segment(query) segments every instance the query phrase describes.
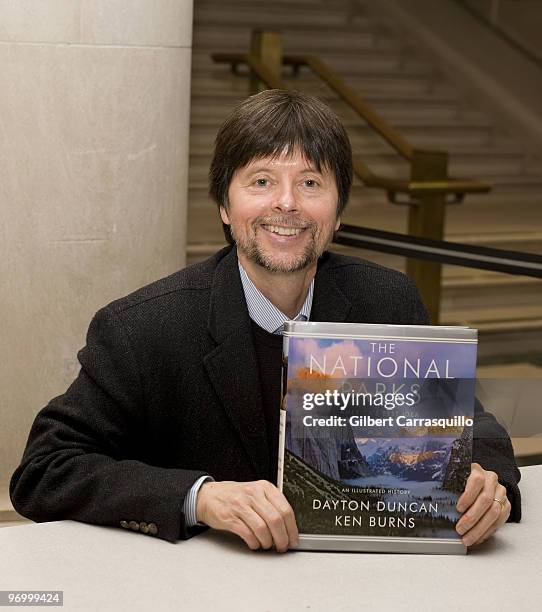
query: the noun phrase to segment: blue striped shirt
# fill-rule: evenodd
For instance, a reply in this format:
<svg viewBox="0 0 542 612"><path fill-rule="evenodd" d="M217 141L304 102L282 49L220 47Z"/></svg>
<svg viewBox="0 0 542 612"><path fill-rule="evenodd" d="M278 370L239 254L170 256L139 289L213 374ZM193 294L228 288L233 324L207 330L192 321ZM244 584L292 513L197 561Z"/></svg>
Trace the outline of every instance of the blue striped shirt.
<svg viewBox="0 0 542 612"><path fill-rule="evenodd" d="M238 264L244 293L250 318L259 326L270 333L278 334L282 334L283 328L285 322L292 319L287 316L262 294L254 284L240 263ZM307 321L309 318L313 300L314 282L314 278L310 285L304 304L299 312L293 320L300 321Z"/></svg>
<svg viewBox="0 0 542 612"><path fill-rule="evenodd" d="M281 311L261 293L249 277L242 265L238 262L241 281L250 318L258 325L270 333L282 334L284 323L292 319ZM206 475L201 477L193 484L186 497L183 505L186 527L203 526L205 525L196 521L196 508L197 494L202 484L207 481L215 481L211 476ZM306 322L309 318L313 299L314 283L313 278L302 308L293 320Z"/></svg>

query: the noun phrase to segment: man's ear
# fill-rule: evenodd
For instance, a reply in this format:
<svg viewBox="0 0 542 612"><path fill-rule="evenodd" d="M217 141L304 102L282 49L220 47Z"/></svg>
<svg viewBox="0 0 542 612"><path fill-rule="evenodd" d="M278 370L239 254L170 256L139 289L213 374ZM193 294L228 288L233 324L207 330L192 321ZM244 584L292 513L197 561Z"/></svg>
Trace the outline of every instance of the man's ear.
<svg viewBox="0 0 542 612"><path fill-rule="evenodd" d="M230 225L228 214L224 206L220 204L219 210L221 218L223 223L227 225Z"/></svg>
<svg viewBox="0 0 542 612"><path fill-rule="evenodd" d="M336 232L339 228L341 224L341 219L339 215L337 218L337 219L334 232L335 230Z"/></svg>

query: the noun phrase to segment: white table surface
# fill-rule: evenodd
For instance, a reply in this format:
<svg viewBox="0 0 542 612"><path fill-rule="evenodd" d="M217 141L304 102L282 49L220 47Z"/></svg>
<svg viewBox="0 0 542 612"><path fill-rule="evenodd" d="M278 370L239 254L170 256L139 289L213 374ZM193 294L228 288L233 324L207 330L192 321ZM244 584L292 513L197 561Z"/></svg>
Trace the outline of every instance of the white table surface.
<svg viewBox="0 0 542 612"><path fill-rule="evenodd" d="M108 528L67 521L25 525L0 529L0 590L63 590L65 610L183 610L289 611L384 610L432 611L471 610L498 612L542 610L542 465L522 468L523 519L520 524L506 524L494 538L463 556L293 552L280 555L272 551L251 552L235 535L209 531L188 541L180 541L175 544L119 528Z"/></svg>

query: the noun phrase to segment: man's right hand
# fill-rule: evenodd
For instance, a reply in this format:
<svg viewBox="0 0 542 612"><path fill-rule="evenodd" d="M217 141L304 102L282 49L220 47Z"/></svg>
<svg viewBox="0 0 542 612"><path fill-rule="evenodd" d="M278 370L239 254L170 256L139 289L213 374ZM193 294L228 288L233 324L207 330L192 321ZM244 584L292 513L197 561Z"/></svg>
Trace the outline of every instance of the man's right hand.
<svg viewBox="0 0 542 612"><path fill-rule="evenodd" d="M204 482L198 493L196 507L196 516L198 521L216 529L231 531L241 537L253 551L260 548L269 549L274 545L278 552L285 552L289 547L298 545L298 531L293 510L285 497L276 486L268 481L262 480L251 482L224 481L220 482Z"/></svg>

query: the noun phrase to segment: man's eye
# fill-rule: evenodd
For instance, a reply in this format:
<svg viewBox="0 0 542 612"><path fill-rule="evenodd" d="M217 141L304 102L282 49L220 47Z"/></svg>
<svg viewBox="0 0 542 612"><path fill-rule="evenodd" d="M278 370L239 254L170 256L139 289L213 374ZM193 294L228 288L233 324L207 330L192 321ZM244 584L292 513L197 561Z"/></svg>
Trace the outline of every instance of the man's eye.
<svg viewBox="0 0 542 612"><path fill-rule="evenodd" d="M262 178L260 178L256 180L256 184L259 186L267 186L268 182L268 179Z"/></svg>
<svg viewBox="0 0 542 612"><path fill-rule="evenodd" d="M314 187L317 186L317 182L313 179L307 179L304 181L306 186L310 187Z"/></svg>

